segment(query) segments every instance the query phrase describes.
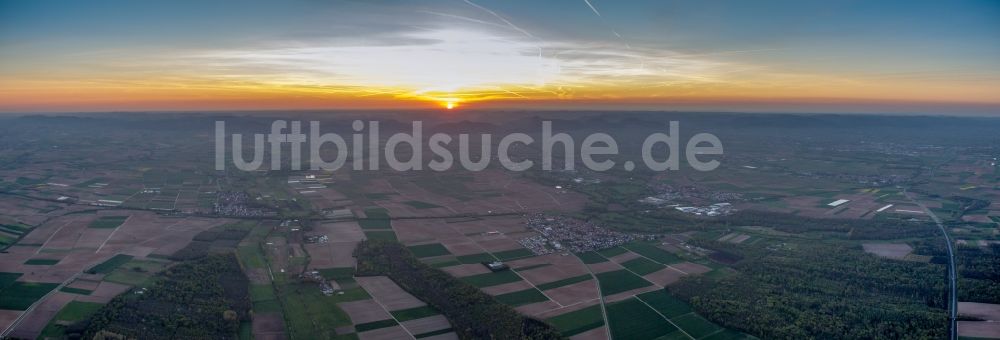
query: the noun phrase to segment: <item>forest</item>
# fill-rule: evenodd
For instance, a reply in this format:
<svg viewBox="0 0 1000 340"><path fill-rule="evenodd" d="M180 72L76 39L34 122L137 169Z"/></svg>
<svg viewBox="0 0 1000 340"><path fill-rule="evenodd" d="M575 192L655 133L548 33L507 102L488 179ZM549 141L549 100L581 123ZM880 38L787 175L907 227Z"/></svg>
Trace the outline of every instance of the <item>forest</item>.
<svg viewBox="0 0 1000 340"><path fill-rule="evenodd" d="M960 278L959 283L959 301L967 301L1000 304L1000 244L992 243L988 248L961 245L956 248L956 259Z"/></svg>
<svg viewBox="0 0 1000 340"><path fill-rule="evenodd" d="M452 324L455 331L461 339L563 339L560 333L551 326L541 321L521 315L511 307L498 302L491 296L471 285L455 278L444 272L433 268L421 262L402 244L394 241L378 240L367 240L360 243L356 251L358 262L356 275L361 276L385 275L389 277L405 290L424 301L444 314Z"/></svg>
<svg viewBox="0 0 1000 340"><path fill-rule="evenodd" d="M958 301L993 303L1000 303L1000 244L992 244L988 247L981 247L974 245L960 245L954 247L957 267L959 276L958 285ZM942 242L918 241L915 247L915 253L932 256L931 263L946 264L948 260L946 248Z"/></svg>
<svg viewBox="0 0 1000 340"><path fill-rule="evenodd" d="M698 313L717 323L764 338L879 338L940 339L947 335L946 292L946 268L941 265L916 262L883 260L854 248L820 243L796 244L783 247L761 247L727 244L714 241L692 240L692 244L711 249L726 249L740 258L733 266L734 272L722 278L700 276L687 278L668 288L670 292L690 303Z"/></svg>
<svg viewBox="0 0 1000 340"><path fill-rule="evenodd" d="M178 264L158 274L155 283L146 290L137 290L119 295L104 306L89 319L69 329L82 329L83 337L89 339L99 335L110 338L175 339L236 339L241 321L250 320L250 301L248 293L249 282L232 253L206 256L199 259Z"/></svg>

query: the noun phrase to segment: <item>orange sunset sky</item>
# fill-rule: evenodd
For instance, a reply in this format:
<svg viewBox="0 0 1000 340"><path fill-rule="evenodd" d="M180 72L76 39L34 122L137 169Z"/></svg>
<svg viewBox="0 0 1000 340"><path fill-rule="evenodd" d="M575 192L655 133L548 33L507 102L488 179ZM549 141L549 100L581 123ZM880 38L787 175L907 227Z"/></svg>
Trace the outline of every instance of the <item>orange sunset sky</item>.
<svg viewBox="0 0 1000 340"><path fill-rule="evenodd" d="M560 109L930 113L935 114L1000 114L1000 5L990 1L765 1L761 2L587 1L293 1L288 3L191 1L155 2L99 1L94 2L4 1L0 7L0 112L41 112L338 109Z"/></svg>

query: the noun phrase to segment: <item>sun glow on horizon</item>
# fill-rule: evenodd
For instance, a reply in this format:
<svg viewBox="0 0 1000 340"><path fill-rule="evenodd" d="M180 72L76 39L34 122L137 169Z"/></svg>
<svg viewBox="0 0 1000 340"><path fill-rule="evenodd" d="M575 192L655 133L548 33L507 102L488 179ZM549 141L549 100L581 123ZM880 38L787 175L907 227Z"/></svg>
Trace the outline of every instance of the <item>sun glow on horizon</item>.
<svg viewBox="0 0 1000 340"><path fill-rule="evenodd" d="M364 24L344 30L323 28L304 34L265 39L237 40L224 44L182 44L124 45L106 49L67 45L65 53L50 53L38 46L33 49L0 49L0 112L36 111L308 109L402 109L475 110L497 108L592 108L597 107L672 109L686 105L709 109L774 104L824 111L851 103L881 111L880 103L899 103L907 108L922 107L924 102L985 107L1000 106L995 94L1000 82L997 72L959 72L978 64L950 66L941 57L929 56L906 64L907 58L855 66L856 60L827 61L800 45L693 44L667 39L646 39L596 29L567 35L556 22L533 22L525 18L511 18L478 6L400 12L400 22L386 26ZM827 54L853 56L850 50L842 51L832 47L819 50ZM379 7L366 14L383 18L385 8ZM365 15L344 12L348 23Z"/></svg>

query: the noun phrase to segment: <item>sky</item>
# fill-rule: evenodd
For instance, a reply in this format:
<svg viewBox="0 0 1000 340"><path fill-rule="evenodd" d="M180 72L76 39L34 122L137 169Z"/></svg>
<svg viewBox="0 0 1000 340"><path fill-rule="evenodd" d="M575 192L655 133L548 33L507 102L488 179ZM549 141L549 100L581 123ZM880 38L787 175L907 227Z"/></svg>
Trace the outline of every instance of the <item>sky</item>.
<svg viewBox="0 0 1000 340"><path fill-rule="evenodd" d="M1000 115L1000 1L813 1L744 1L479 0L285 1L98 1L0 0L0 112L168 111L237 110L355 109L682 110L771 112L853 112Z"/></svg>

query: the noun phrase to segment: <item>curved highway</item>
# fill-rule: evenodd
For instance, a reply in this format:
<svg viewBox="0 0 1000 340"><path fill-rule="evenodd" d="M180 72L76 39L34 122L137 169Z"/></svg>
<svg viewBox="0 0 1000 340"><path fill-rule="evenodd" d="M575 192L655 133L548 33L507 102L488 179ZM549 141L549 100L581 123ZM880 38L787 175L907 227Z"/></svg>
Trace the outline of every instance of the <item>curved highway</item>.
<svg viewBox="0 0 1000 340"><path fill-rule="evenodd" d="M949 286L949 300L948 304L949 316L949 340L957 340L957 277L955 259L953 249L953 243L946 229L940 219L929 209L925 205L914 199L910 195L904 187L904 195L913 203L919 206L936 224L939 228L945 239L947 247L949 262L948 276Z"/></svg>

